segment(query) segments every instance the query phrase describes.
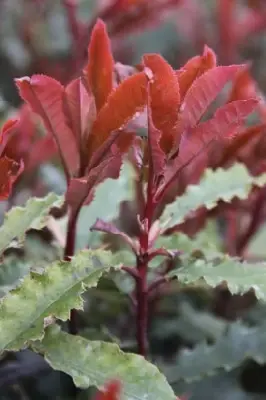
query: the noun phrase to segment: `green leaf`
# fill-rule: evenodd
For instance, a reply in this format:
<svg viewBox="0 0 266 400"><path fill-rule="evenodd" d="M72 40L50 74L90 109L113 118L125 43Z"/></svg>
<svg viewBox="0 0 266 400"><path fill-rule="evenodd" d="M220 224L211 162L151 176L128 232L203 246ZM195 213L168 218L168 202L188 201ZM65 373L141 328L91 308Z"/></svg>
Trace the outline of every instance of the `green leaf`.
<svg viewBox="0 0 266 400"><path fill-rule="evenodd" d="M43 332L44 319L51 316L64 320L69 319L69 311L73 308L82 309L83 303L80 295L85 291L86 287L91 287L96 286L98 281L104 272L108 270L113 266L112 261L112 256L110 252L99 250L92 251L86 250L73 257L72 262L67 262L59 261L52 264L41 274L32 271L23 281L19 287L12 291L0 301L0 351L7 350L17 350L23 347L29 339L38 339L42 336Z"/></svg>
<svg viewBox="0 0 266 400"><path fill-rule="evenodd" d="M0 296L1 298L5 295L11 290L18 286L22 278L28 273L29 273L30 267L29 263L24 259L17 257L14 253L5 257L3 261L0 265Z"/></svg>
<svg viewBox="0 0 266 400"><path fill-rule="evenodd" d="M182 380L191 381L201 379L205 376L212 375L219 372L222 367L228 371L233 369L240 365L247 359L252 359L261 364L266 364L266 336L265 334L266 328L265 324L255 327L251 327L245 326L239 323L228 324L227 333L219 337L214 345L209 345L205 342L198 345L192 350L186 349L181 351L175 361L175 365L171 365L171 368L165 367L165 373L170 376L168 380L176 382Z"/></svg>
<svg viewBox="0 0 266 400"><path fill-rule="evenodd" d="M198 185L193 185L189 186L184 194L166 207L160 219L161 225L165 229L183 222L190 212L196 211L199 207L204 206L208 209L214 208L219 200L229 202L235 197L246 200L253 185L261 187L266 184L266 174L256 177L251 176L245 166L239 163L226 170L220 168L214 171L208 168Z"/></svg>
<svg viewBox="0 0 266 400"><path fill-rule="evenodd" d="M91 248L95 243L97 246L97 238L100 238L100 232L90 232L90 228L95 222L97 218L101 218L106 222L111 221L118 216L120 203L127 200L132 200L134 197L134 179L135 173L132 165L127 162L125 162L122 167L119 178L115 179L108 178L96 188L94 199L90 204L82 207L78 221L77 236L76 241L77 245L77 249L81 249L87 246L89 242Z"/></svg>
<svg viewBox="0 0 266 400"><path fill-rule="evenodd" d="M57 195L51 192L49 195L43 198L33 198L29 199L24 207L15 207L10 210L5 216L4 222L0 229L0 253L2 253L4 249L8 247L12 240L16 238L21 241L24 239L24 235L27 230L32 229L41 229L45 226L47 218L52 207L59 207L63 201L63 197Z"/></svg>
<svg viewBox="0 0 266 400"><path fill-rule="evenodd" d="M138 399L139 400L175 400L176 398L170 386L167 382L165 377L160 373L157 367L147 361L141 356L122 352L116 344L99 341L89 341L82 337L70 335L61 331L59 327L55 325L47 328L42 342L32 343L34 350L43 353L47 361L54 369L62 371L72 376L77 387L86 388L93 385L100 388L109 380L113 378L121 380L123 387L123 399L128 400Z"/></svg>
<svg viewBox="0 0 266 400"><path fill-rule="evenodd" d="M181 232L176 232L170 235L163 236L163 235L159 237L155 244L157 248L161 247L168 250L177 251L183 251L186 255L190 255L197 251L204 252L204 257L214 255L221 252L222 247L221 238L218 233L217 226L214 221L209 221L205 228L203 229L192 238L188 236Z"/></svg>
<svg viewBox="0 0 266 400"><path fill-rule="evenodd" d="M210 286L214 287L223 282L226 282L231 293L243 293L248 291L252 287L255 292L257 297L264 300L266 299L266 262L249 263L243 262L236 258L232 258L226 255L221 255L212 261L201 259L185 259L182 266L172 271L168 275L169 277L178 276L178 281L185 283L193 283L202 279Z"/></svg>

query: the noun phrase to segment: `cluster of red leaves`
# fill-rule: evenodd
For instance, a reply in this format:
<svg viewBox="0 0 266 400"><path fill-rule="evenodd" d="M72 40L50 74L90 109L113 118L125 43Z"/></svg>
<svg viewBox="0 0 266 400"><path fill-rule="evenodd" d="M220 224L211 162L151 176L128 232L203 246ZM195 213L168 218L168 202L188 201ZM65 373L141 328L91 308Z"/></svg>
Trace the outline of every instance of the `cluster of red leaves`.
<svg viewBox="0 0 266 400"><path fill-rule="evenodd" d="M129 131L127 123L148 104L148 151L152 170L158 184L153 195L157 202L176 177L180 170L190 163L200 152L216 139L222 140L235 134L243 124L247 115L251 113L257 104L257 100L252 98L236 100L231 100L217 111L211 120L200 122L208 108L227 83L236 77L246 66L217 67L215 54L206 46L203 55L194 57L181 69L176 71L160 56L156 54L144 55L141 70L119 81L114 76L115 66L105 25L99 20L93 30L88 51L88 63L84 69L83 74L64 87L57 81L44 75L35 75L30 78L26 77L16 80L21 96L41 118L48 132L53 135L59 151L68 183L68 202L73 207L91 201L93 188L107 177L118 177L122 157L134 140L134 135Z"/></svg>
<svg viewBox="0 0 266 400"><path fill-rule="evenodd" d="M30 78L26 77L15 80L21 96L39 116L42 120L48 133L55 139L64 169L68 185L67 201L72 210L78 210L82 204L86 204L91 201L95 186L106 178L118 176L123 156L134 139L134 135L127 130L127 123L135 114L144 107L146 100L146 86L147 78L144 72L138 72L125 78L122 81L115 76L115 65L110 47L110 43L104 23L99 20L93 30L88 51L89 57L88 62L81 76L73 80L66 86L47 76L41 75L35 75Z"/></svg>
<svg viewBox="0 0 266 400"><path fill-rule="evenodd" d="M197 182L206 167L225 166L240 158L245 162L245 145L254 141L254 152L256 147L256 138L262 134L263 124L245 130L245 119L256 107L261 115L265 116L264 102L258 100L256 84L250 78L247 65L217 66L216 54L205 45L203 54L193 57L180 70L174 70L159 54L147 54L143 56L142 63L135 68L115 64L111 50L110 42L104 23L99 19L93 29L88 50L88 61L80 76L65 86L50 77L43 75L36 75L15 80L21 96L41 119L47 131L47 136L36 142L37 149L49 149L41 154L44 160L54 154L54 146L49 146L52 136L55 141L65 173L68 187L66 199L72 214L76 215L83 204L87 204L92 200L95 188L101 182L108 177L117 178L119 173L124 154L130 149L142 149L141 163L135 158L137 168L147 172L143 174L148 178L148 207L151 216L150 222L159 215L166 203L183 192L188 184ZM206 119L206 113L210 113L210 106L229 81L233 81L233 87L226 103L217 110L210 119ZM135 132L138 127L146 128L148 141L139 147ZM194 228L202 226L202 212L194 224ZM144 215L144 203L139 205L139 214ZM9 148L10 154L16 146L15 139ZM36 165L37 160L28 160L28 165ZM28 140L32 143L32 134L28 132ZM216 153L216 159L210 156ZM187 229L183 226L176 229Z"/></svg>

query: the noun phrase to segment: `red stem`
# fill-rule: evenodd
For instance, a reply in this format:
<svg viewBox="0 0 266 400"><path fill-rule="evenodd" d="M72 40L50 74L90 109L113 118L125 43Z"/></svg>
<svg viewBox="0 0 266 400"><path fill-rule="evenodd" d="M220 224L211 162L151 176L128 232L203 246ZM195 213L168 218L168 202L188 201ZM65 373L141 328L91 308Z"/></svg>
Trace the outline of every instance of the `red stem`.
<svg viewBox="0 0 266 400"><path fill-rule="evenodd" d="M75 248L76 230L78 216L81 208L82 204L78 207L77 207L73 210L71 209L68 222L67 229L67 236L65 248L64 253L64 260L66 261L70 261L75 252ZM70 314L69 327L69 332L74 335L78 334L77 319L77 311L74 309L72 309Z"/></svg>
<svg viewBox="0 0 266 400"><path fill-rule="evenodd" d="M153 214L155 205L153 199L153 177L152 168L149 169L149 177L147 191L147 199L144 212L143 219L144 226L139 238L140 248L140 253L137 257L137 263L138 277L136 280L136 302L137 304L136 321L138 352L145 357L147 356L148 344L147 336L148 324L148 289L147 278L149 257L148 253L149 247L149 233L152 223Z"/></svg>

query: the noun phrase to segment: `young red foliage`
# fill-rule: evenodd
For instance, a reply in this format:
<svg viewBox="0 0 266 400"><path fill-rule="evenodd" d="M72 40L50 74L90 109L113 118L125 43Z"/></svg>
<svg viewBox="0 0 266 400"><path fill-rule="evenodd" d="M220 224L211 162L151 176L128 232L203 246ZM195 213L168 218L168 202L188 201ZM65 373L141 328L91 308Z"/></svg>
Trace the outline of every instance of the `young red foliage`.
<svg viewBox="0 0 266 400"><path fill-rule="evenodd" d="M48 132L52 133L57 145L59 151L67 178L76 173L79 167L79 160L77 146L73 132L69 128L66 122L63 111L63 103L64 87L57 81L49 77L42 75L34 75L30 78L26 77L20 79L16 79L16 83L18 87L21 96L41 118Z"/></svg>
<svg viewBox="0 0 266 400"><path fill-rule="evenodd" d="M146 103L147 77L144 72L139 72L122 81L120 85L111 93L106 104L101 109L93 125L91 135L88 142L88 150L89 154L93 154L108 137L112 132L126 125L126 124L135 114L143 109Z"/></svg>
<svg viewBox="0 0 266 400"><path fill-rule="evenodd" d="M15 80L21 96L41 118L46 128L52 135L56 142L68 182L69 189L67 198L80 205L81 198L84 201L92 198L92 185L96 185L105 178L118 176L123 153L127 151L133 139L133 134L121 130L137 112L143 110L146 103L146 94L147 78L144 72L135 73L125 79L113 90L114 63L110 48L110 44L104 23L98 20L93 32L91 42L88 49L89 59L82 76L72 81L65 87L55 80L43 75L35 75L31 78L27 77ZM82 189L77 195L75 184L69 182L74 179L78 179ZM75 188L75 194L69 192ZM98 171L96 180L95 170Z"/></svg>
<svg viewBox="0 0 266 400"><path fill-rule="evenodd" d="M196 56L190 59L180 70L176 71L176 74L178 78L180 94L182 100L190 87L195 80L205 72L210 69L215 67L217 62L215 53L208 46L204 46L203 56Z"/></svg>
<svg viewBox="0 0 266 400"><path fill-rule="evenodd" d="M87 76L88 82L94 96L97 110L98 112L106 102L113 88L113 80L114 62L111 50L111 46L105 25L102 20L98 20L92 31L88 53L89 58L85 73Z"/></svg>
<svg viewBox="0 0 266 400"><path fill-rule="evenodd" d="M143 57L144 65L152 71L153 75L150 84L151 108L152 118L155 128L162 132L162 136L159 144L166 154L171 150L173 145L172 128L177 124L178 116L177 110L178 110L180 102L179 83L176 77L175 71L172 68L163 58L163 57L157 54L148 54Z"/></svg>

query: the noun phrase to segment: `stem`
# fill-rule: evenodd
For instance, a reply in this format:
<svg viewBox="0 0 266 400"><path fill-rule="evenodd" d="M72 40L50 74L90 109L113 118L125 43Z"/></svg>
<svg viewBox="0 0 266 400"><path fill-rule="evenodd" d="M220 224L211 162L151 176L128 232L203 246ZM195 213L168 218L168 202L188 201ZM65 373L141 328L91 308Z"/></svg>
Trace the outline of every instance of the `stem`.
<svg viewBox="0 0 266 400"><path fill-rule="evenodd" d="M82 203L80 206L75 208L76 209L71 209L67 227L67 235L66 244L64 252L64 260L66 261L70 261L72 256L74 255L75 250L76 228L78 216L81 208ZM78 333L77 324L77 311L74 309L72 309L70 314L69 327L69 333L75 335Z"/></svg>
<svg viewBox="0 0 266 400"><path fill-rule="evenodd" d="M147 278L149 257L148 253L149 247L149 233L152 223L152 219L155 206L153 199L153 177L152 168L150 168L147 192L147 199L144 212L143 219L145 227L141 232L139 239L140 247L140 253L137 257L137 263L138 277L136 280L136 299L137 305L136 320L138 351L142 356L146 357L148 348L147 332L148 328L148 291Z"/></svg>
<svg viewBox="0 0 266 400"><path fill-rule="evenodd" d="M147 268L148 266L145 260L146 257L142 258L140 255L137 259L137 268L139 272L139 277L136 282L136 294L137 308L136 319L137 329L136 336L137 334L138 351L142 356L146 357L148 348L147 332L148 324L148 299L147 276Z"/></svg>

